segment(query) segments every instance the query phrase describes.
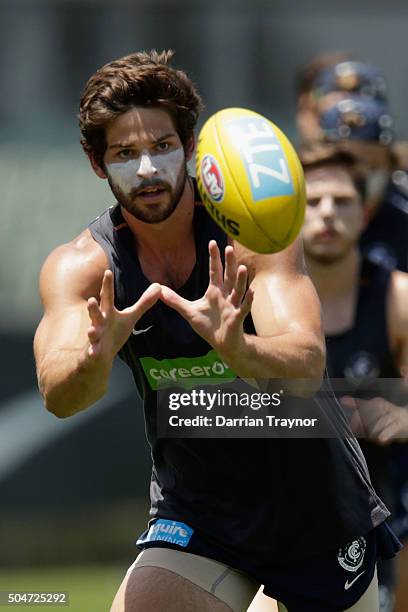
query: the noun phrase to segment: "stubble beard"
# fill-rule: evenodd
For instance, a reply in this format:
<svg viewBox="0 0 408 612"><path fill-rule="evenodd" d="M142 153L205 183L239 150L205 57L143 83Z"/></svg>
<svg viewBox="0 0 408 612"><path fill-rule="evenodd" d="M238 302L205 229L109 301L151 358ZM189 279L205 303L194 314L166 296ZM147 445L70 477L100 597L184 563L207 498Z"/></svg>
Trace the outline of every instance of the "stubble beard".
<svg viewBox="0 0 408 612"><path fill-rule="evenodd" d="M140 221L150 224L160 223L170 217L178 205L183 194L187 178L187 165L185 162L181 168L174 190L168 182L157 179L153 179L142 184L137 190L132 190L127 196L108 176L108 183L118 203L134 217ZM141 189L150 186L155 186L165 188L166 192L171 196L167 203L154 204L154 203L141 204L137 203L137 192Z"/></svg>

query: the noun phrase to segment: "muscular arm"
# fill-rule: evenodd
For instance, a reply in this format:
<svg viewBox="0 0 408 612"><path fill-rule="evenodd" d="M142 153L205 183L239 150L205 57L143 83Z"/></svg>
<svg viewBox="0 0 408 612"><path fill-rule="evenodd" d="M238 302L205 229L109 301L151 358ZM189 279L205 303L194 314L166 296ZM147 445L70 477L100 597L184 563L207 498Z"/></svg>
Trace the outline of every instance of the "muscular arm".
<svg viewBox="0 0 408 612"><path fill-rule="evenodd" d="M104 272L108 265L108 261L101 248L85 233L71 243L59 247L50 254L43 267L40 277L40 292L44 308L44 315L35 334L34 347L39 388L48 409L61 417L69 416L85 408L100 399L106 390L114 356L107 358L106 353L97 359L90 359L88 331L91 325L88 309L88 299L100 293Z"/></svg>
<svg viewBox="0 0 408 612"><path fill-rule="evenodd" d="M235 250L229 245L225 252L225 270L223 270L218 248L214 240L209 242L210 265L210 283L202 299L188 301L169 288L162 285L161 299L176 310L188 321L195 331L205 339L240 377L261 379L282 378L308 380L292 383L293 394L308 395L319 387L324 368L324 343L320 315L320 305L315 291L303 268L302 249L299 241L278 255L258 255L236 245ZM251 310L258 336L244 333L243 322ZM248 278L251 282L250 287L246 292Z"/></svg>
<svg viewBox="0 0 408 612"><path fill-rule="evenodd" d="M41 273L40 287L45 313L35 336L35 350L39 387L48 409L60 417L66 417L86 408L102 397L106 391L114 357L129 337L136 322L160 297L160 285L154 283L147 288L136 303L119 312L114 305L114 286L112 272L107 270L108 262L102 249L86 231L74 242L56 249L47 260Z"/></svg>
<svg viewBox="0 0 408 612"><path fill-rule="evenodd" d="M249 272L250 284L254 294L251 312L257 336L244 334L242 348L237 352L226 356L233 370L245 377L316 379L317 383L323 374L325 358L324 339L321 322L320 305L316 292L304 268L302 246L299 238L295 243L281 253L270 255L259 255L246 251L240 245L235 246L239 263L245 264Z"/></svg>

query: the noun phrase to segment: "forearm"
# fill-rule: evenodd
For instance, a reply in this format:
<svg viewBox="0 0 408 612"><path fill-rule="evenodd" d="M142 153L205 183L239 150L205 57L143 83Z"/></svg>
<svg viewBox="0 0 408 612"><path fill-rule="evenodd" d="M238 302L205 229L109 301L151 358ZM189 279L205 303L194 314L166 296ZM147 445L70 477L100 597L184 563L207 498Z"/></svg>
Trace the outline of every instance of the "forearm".
<svg viewBox="0 0 408 612"><path fill-rule="evenodd" d="M48 352L39 363L37 369L39 388L44 400L46 408L60 418L68 417L90 406L100 399L106 392L113 362L102 359L89 359L86 349L56 349Z"/></svg>
<svg viewBox="0 0 408 612"><path fill-rule="evenodd" d="M325 354L323 341L312 333L288 332L281 335L266 337L244 334L240 345L230 352L226 351L222 356L234 372L241 377L245 378L270 379L277 378L281 379L316 380L312 390L319 388L325 365ZM299 394L303 396L302 385L299 381ZM310 390L310 382L308 386Z"/></svg>

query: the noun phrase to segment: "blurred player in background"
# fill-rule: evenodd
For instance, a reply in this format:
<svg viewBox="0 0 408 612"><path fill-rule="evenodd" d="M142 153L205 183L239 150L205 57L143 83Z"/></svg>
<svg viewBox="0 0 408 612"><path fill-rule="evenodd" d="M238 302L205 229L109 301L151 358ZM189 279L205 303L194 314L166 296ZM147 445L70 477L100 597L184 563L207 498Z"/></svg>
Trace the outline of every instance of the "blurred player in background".
<svg viewBox="0 0 408 612"><path fill-rule="evenodd" d="M335 141L343 150L352 152L365 167L366 175L365 213L366 225L360 240L360 247L365 257L374 262L380 262L390 269L408 270L408 169L407 143L395 142L392 117L389 110L387 86L384 76L378 69L361 61L349 52L335 53L327 52L317 56L300 72L298 80L298 108L297 119L299 132L303 142L320 142ZM406 512L408 505L408 452L405 446L398 448L394 446L391 452L393 467L398 485L397 512L394 527L401 538L405 540L408 536L408 523ZM403 575L399 583L399 590L405 586ZM404 563L404 555L400 555L400 564ZM408 564L403 574L408 574Z"/></svg>
<svg viewBox="0 0 408 612"><path fill-rule="evenodd" d="M377 604L376 556L393 556L400 546L384 521L389 513L372 488L360 449L352 435L310 439L203 439L159 437L157 430L157 371L180 373L179 385L188 369L199 371L220 359L238 378L265 378L312 379L319 386L325 363L319 301L304 267L300 239L280 254L258 255L228 244L227 237L200 204L194 181L185 168L194 151L194 128L201 106L200 96L185 73L170 66L171 52L135 53L110 63L98 70L87 83L80 104L81 141L97 176L107 180L117 201L70 243L57 248L45 262L39 281L45 312L34 339L39 385L48 409L61 417L70 416L96 402L105 392L116 353L130 366L144 403L147 436L152 449L151 516L149 527L137 540L142 551L124 579L111 608L115 612L245 611L261 583L269 596L279 599L281 612L344 610L371 612ZM338 414L339 406L334 400L324 408ZM307 399L297 398L303 409Z"/></svg>
<svg viewBox="0 0 408 612"><path fill-rule="evenodd" d="M305 172L308 202L304 225L302 230L307 267L318 292L322 304L323 322L327 346L327 366L330 377L345 380L342 390L344 394L348 387L353 396L345 396L342 401L345 407L351 409L353 428L356 434L365 439L360 441L374 485L392 510L395 506L395 490L388 445L394 441L408 442L408 406L402 407L376 395L369 399L355 399L364 387L364 381L372 382L381 378L408 377L408 274L398 271L391 271L386 267L361 257L358 245L364 226L365 176L355 158L337 145L318 144L300 149L300 156ZM395 560L379 561L378 568L380 599L380 612L393 612L396 580ZM267 600L259 594L249 612L267 612L273 610Z"/></svg>
<svg viewBox="0 0 408 612"><path fill-rule="evenodd" d="M352 157L337 147L329 146L304 148L300 153L305 172L308 203L303 231L303 237L307 266L322 303L323 321L327 347L327 366L330 377L344 379L347 386L360 397L379 394L378 389L370 392L370 387L376 379L408 378L408 274L398 271L391 271L381 264L361 257L357 246L364 224L365 181ZM354 400L350 397L343 400L344 405L357 410L353 419L355 433L367 439L360 441L374 485L391 510L395 508L396 500L388 445L395 440L408 440L408 405L404 408L380 397ZM380 562L378 566L381 612L392 612L396 578L394 560ZM395 384L387 392L396 392Z"/></svg>
<svg viewBox="0 0 408 612"><path fill-rule="evenodd" d="M408 271L408 175L399 165L393 145L394 134L392 117L389 109L387 88L385 78L377 68L356 59L349 53L326 53L317 57L308 64L299 75L297 123L302 142L337 142L345 151L349 150L357 157L364 168L367 176L365 210L366 226L360 240L362 252L370 261L381 262L388 267Z"/></svg>

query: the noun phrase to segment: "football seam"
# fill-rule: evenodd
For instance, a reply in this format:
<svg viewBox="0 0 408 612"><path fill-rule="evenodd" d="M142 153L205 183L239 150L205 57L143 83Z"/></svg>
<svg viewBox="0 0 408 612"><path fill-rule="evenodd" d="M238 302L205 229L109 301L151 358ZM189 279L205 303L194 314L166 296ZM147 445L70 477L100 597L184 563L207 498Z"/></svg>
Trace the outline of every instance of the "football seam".
<svg viewBox="0 0 408 612"><path fill-rule="evenodd" d="M290 141L288 141L292 148L295 160L296 170L296 175L293 177L296 182L297 192L296 210L292 226L285 237L285 242L289 241L287 245L288 246L293 243L300 233L303 224L305 213L305 206L301 207L299 200L304 194L304 186L301 180L303 176L303 169L296 151ZM296 234L291 237L294 232Z"/></svg>
<svg viewBox="0 0 408 612"><path fill-rule="evenodd" d="M228 165L227 167L228 171L230 175L232 181L240 197L244 207L249 215L254 224L263 235L273 247L277 246L280 251L282 249L281 245L280 245L269 237L258 223L254 218L244 199L242 194L230 169ZM216 115L215 127L216 125L216 136L218 144L222 152L223 158L226 161L227 158L220 138L218 129L219 125L218 118L219 112Z"/></svg>

